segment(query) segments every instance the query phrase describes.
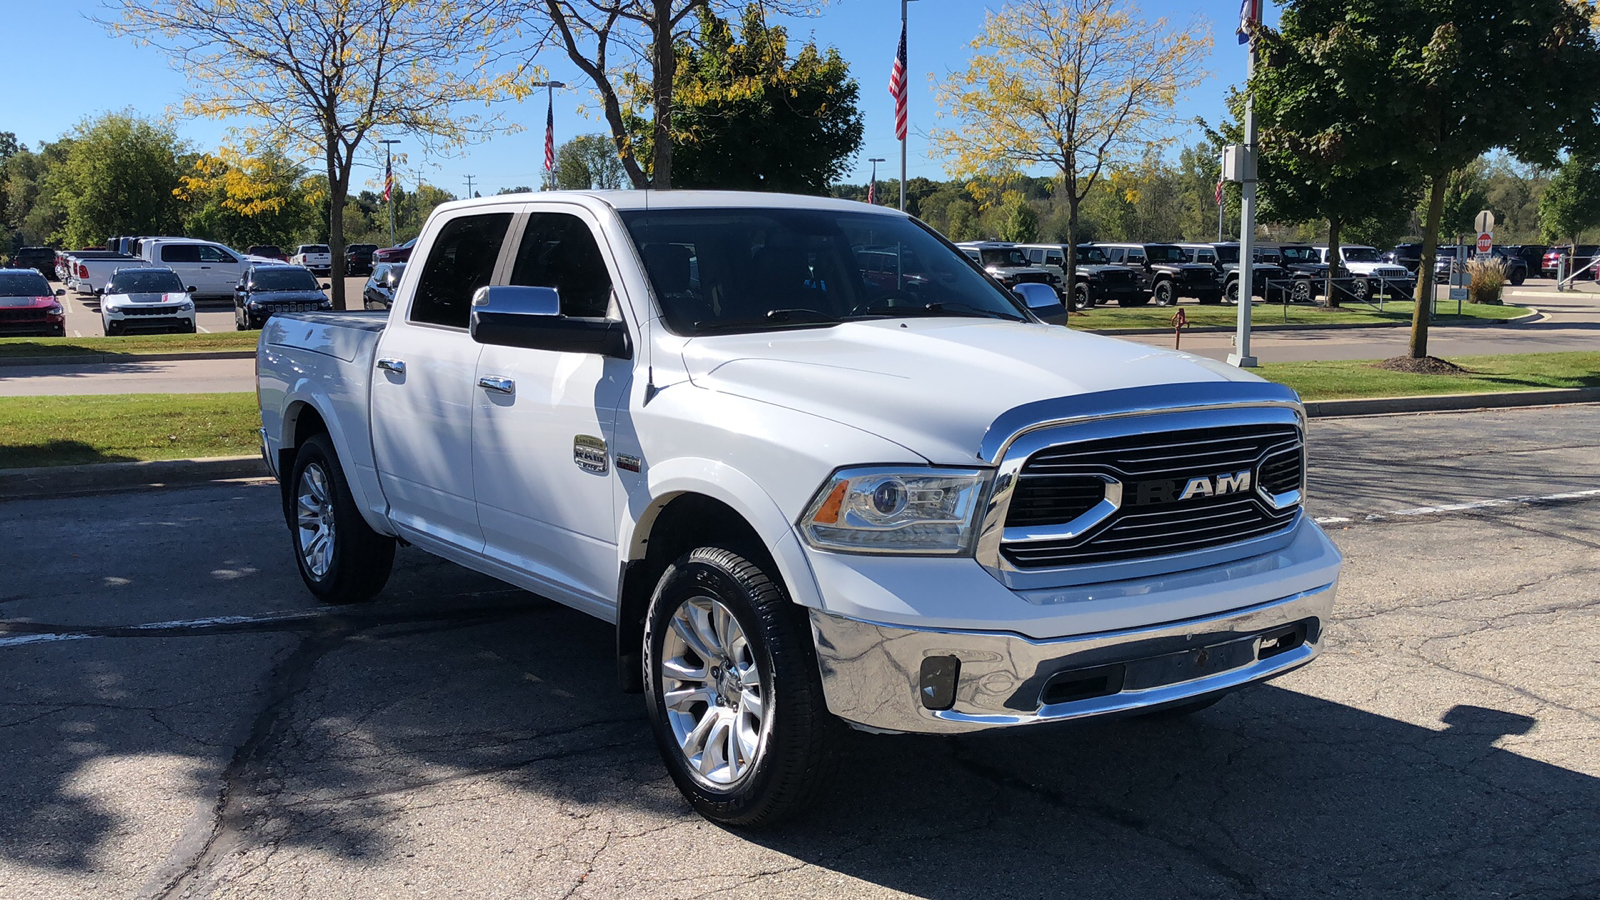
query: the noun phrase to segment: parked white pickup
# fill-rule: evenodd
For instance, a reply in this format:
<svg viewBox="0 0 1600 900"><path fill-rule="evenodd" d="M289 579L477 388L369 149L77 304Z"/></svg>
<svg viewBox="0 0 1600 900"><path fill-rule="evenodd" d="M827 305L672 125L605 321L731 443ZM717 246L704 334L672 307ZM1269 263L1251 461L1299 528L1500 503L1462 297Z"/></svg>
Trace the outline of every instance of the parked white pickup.
<svg viewBox="0 0 1600 900"><path fill-rule="evenodd" d="M1294 392L1219 363L1045 324L948 242L902 213L846 201L766 194L638 191L485 198L443 205L429 218L388 313L287 313L266 322L257 353L264 457L280 481L301 575L311 591L330 603L370 599L386 584L397 539L615 623L622 686L642 691L667 770L698 811L727 825L767 824L801 805L832 757L841 721L867 731L950 733L1151 710L1186 711L1309 662L1320 651L1341 556L1304 511L1304 412Z"/></svg>

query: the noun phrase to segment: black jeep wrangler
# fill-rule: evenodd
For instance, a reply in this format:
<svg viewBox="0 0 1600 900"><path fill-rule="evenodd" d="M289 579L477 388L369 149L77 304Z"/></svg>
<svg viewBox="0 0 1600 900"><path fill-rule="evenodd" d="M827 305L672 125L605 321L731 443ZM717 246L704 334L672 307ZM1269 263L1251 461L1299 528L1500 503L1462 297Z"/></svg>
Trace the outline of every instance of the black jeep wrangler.
<svg viewBox="0 0 1600 900"><path fill-rule="evenodd" d="M1110 264L1125 266L1132 270L1145 300L1161 306L1173 304L1181 297L1192 297L1206 304L1222 302L1222 288L1216 268L1203 263L1192 263L1182 247L1167 243L1098 243L1093 245L1101 250Z"/></svg>

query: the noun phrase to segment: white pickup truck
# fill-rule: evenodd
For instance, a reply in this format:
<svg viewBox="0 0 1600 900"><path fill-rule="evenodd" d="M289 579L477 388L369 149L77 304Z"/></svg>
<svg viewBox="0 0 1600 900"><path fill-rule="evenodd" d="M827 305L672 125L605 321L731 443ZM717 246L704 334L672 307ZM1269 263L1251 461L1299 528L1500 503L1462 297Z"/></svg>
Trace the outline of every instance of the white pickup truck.
<svg viewBox="0 0 1600 900"><path fill-rule="evenodd" d="M697 810L722 824L757 825L780 819L809 797L833 756L841 722L868 732L954 733L1130 713L1194 711L1235 689L1296 669L1319 653L1340 572L1340 554L1304 511L1304 412L1294 392L1216 362L1044 324L951 244L911 217L879 207L810 197L710 192L554 193L450 202L431 215L388 313L293 313L270 318L261 335L257 362L264 458L280 482L295 558L309 590L327 602L365 601L385 586L398 540L615 623L621 686L642 692L666 768ZM902 260L897 283L864 277L862 257L890 252Z"/></svg>

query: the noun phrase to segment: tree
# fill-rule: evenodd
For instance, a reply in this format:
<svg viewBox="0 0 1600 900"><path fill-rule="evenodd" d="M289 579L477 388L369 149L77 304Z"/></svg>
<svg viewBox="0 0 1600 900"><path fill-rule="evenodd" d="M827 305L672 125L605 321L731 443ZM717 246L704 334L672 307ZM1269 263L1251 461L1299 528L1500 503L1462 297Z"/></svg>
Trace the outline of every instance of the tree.
<svg viewBox="0 0 1600 900"><path fill-rule="evenodd" d="M1543 236L1551 244L1565 239L1575 245L1580 233L1600 225L1600 158L1575 153L1563 164L1549 183L1539 204L1540 223Z"/></svg>
<svg viewBox="0 0 1600 900"><path fill-rule="evenodd" d="M167 234L181 229L181 203L176 195L185 167L179 156L187 151L171 128L123 111L79 123L62 164L50 168L46 176L48 191L58 199L65 217L55 238L72 247L102 244L109 236L132 234Z"/></svg>
<svg viewBox="0 0 1600 900"><path fill-rule="evenodd" d="M1321 73L1301 89L1339 98L1347 134L1358 136L1378 130L1404 136L1394 147L1393 163L1425 177L1428 194L1410 352L1412 358L1426 358L1434 263L1450 176L1492 148L1503 148L1530 162L1551 163L1561 146L1594 139L1594 109L1600 99L1600 49L1590 28L1595 4L1582 0L1288 0L1282 26L1316 38L1293 52L1316 54ZM1264 30L1269 47L1264 69L1278 68L1270 30Z"/></svg>
<svg viewBox="0 0 1600 900"><path fill-rule="evenodd" d="M622 163L611 140L602 134L578 135L562 144L557 153L556 182L558 188L580 190L603 189L621 189L624 185L624 172Z"/></svg>
<svg viewBox="0 0 1600 900"><path fill-rule="evenodd" d="M286 0L268 4L215 0L111 0L121 19L105 23L114 33L131 35L166 52L189 76L185 112L216 118L241 118L262 123L254 131L270 145L304 147L324 160L328 192L328 241L333 252L332 283L334 307L344 309L344 212L354 162L371 133L406 134L429 148L459 146L468 138L492 130L497 123L458 111L464 102L494 100L512 91L513 75L495 73L495 43L511 33L498 18L499 0L458 0L443 4L414 0Z"/></svg>
<svg viewBox="0 0 1600 900"><path fill-rule="evenodd" d="M849 160L859 149L864 125L856 105L860 90L836 49L820 52L814 43L807 43L794 58L789 56L785 29L767 26L760 8L746 8L736 41L729 23L703 10L698 44L679 42L672 127L674 179L679 187L779 191L820 194L849 167ZM628 117L635 147L651 150L655 130L638 115Z"/></svg>
<svg viewBox="0 0 1600 900"><path fill-rule="evenodd" d="M678 41L692 37L694 13L702 10L728 16L750 4L754 0L524 0L526 14L547 20L549 25L538 45L557 43L600 93L602 113L610 128L615 150L634 189L673 187L673 143L669 136L674 112ZM649 157L642 156L634 145L625 109L624 89L649 99L651 140ZM803 14L809 11L807 0L758 0L768 13ZM627 58L620 61L613 57L614 50Z"/></svg>
<svg viewBox="0 0 1600 900"><path fill-rule="evenodd" d="M1132 4L1118 0L1013 0L997 12L988 12L966 69L953 75L940 87L941 116L955 119L955 127L935 131L934 144L949 157L951 173L972 178L1040 167L1050 168L1065 190L1070 233L1077 235L1079 208L1108 167L1140 159L1146 150L1166 140L1162 129L1173 121L1172 111L1180 93L1202 80L1201 60L1211 44L1208 27L1201 19L1173 29L1164 18L1146 22ZM1069 284L1075 276L1075 247L1069 240L1066 273Z"/></svg>
<svg viewBox="0 0 1600 900"><path fill-rule="evenodd" d="M513 186L515 187L503 188L497 192L497 195L505 195L534 192L532 186Z"/></svg>
<svg viewBox="0 0 1600 900"><path fill-rule="evenodd" d="M1039 220L1038 213L1022 194L1011 191L1003 205L1006 217L1000 235L1002 240L1019 243L1032 243L1038 240Z"/></svg>
<svg viewBox="0 0 1600 900"><path fill-rule="evenodd" d="M224 148L213 154L199 154L190 161L190 171L181 177L177 196L188 205L184 215L186 233L239 246L254 244L289 245L314 228L319 210L317 199L305 181L306 169L275 149L249 156L232 148ZM347 230L351 211L360 216L359 204L346 207Z"/></svg>

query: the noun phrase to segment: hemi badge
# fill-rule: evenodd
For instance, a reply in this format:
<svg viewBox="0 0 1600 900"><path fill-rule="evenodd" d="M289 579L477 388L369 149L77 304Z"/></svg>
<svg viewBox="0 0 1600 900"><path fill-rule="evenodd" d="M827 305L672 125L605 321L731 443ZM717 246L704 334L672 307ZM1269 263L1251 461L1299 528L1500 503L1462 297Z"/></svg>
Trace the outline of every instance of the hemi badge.
<svg viewBox="0 0 1600 900"><path fill-rule="evenodd" d="M642 467L642 460L638 457L621 454L617 454L615 458L617 468L623 470L636 473L640 472Z"/></svg>

